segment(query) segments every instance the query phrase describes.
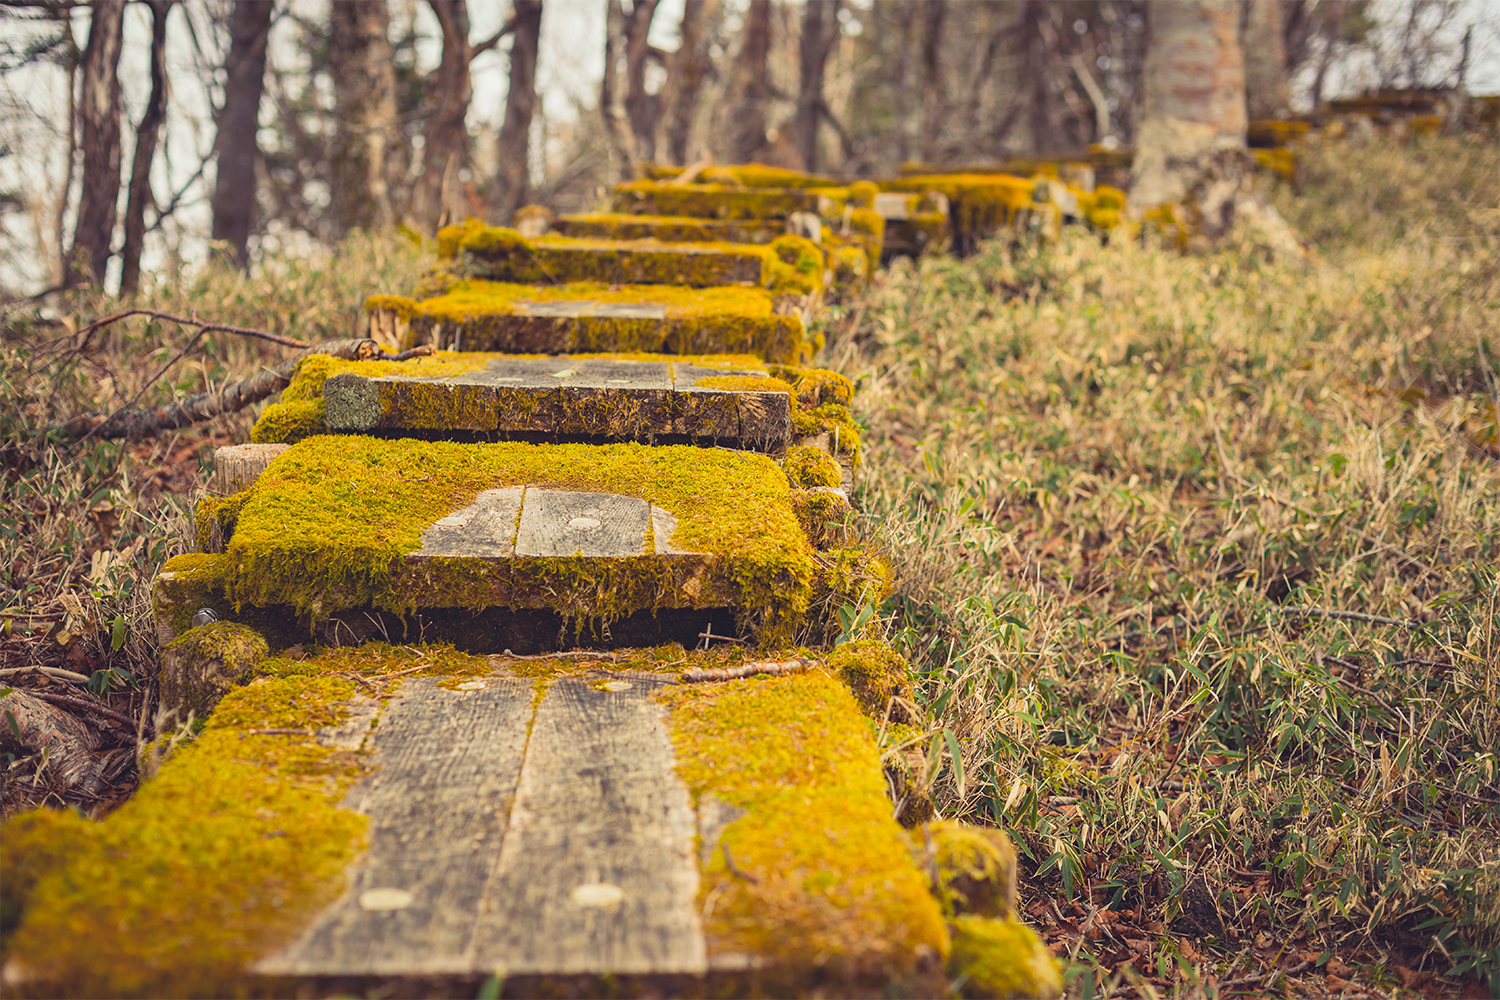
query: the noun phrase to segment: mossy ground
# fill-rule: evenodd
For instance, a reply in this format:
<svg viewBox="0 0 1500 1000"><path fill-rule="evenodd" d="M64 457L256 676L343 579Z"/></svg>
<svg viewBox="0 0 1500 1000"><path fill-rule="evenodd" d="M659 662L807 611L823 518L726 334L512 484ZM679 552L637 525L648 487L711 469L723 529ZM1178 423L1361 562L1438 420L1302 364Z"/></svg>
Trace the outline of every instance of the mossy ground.
<svg viewBox="0 0 1500 1000"><path fill-rule="evenodd" d="M784 475L770 458L746 453L686 446L481 444L327 436L307 440L280 455L248 492L220 567L226 591L236 602L259 606L286 605L319 619L342 609L371 606L399 612L418 607L485 606L491 574L511 573L519 590L551 592L561 612L610 618L658 606L674 606L669 565L653 556L614 560L514 559L505 568L477 569L459 560L436 560L418 577L400 572L403 555L419 548L421 532L441 517L472 502L481 490L518 485L612 493L649 500L676 515L675 545L718 561L719 586L731 592L712 594L782 627L795 626L807 608L813 577L810 543L797 521ZM177 557L166 569L209 573L201 557Z"/></svg>
<svg viewBox="0 0 1500 1000"><path fill-rule="evenodd" d="M711 952L745 952L791 966L829 968L847 975L878 970L895 981L914 972L923 953L947 955L948 939L938 904L911 858L907 840L892 817L871 729L847 689L831 676L815 670L806 674L673 688L660 695L669 708L678 769L698 802L708 795L749 812L729 825L703 868L703 908Z"/></svg>
<svg viewBox="0 0 1500 1000"><path fill-rule="evenodd" d="M550 353L632 351L676 354L747 353L778 363L802 364L821 344L808 341L804 325L797 316L778 314L779 295L766 289L739 286L696 289L666 285L612 285L593 282L535 285L475 280L450 283L442 293L422 300L386 295L371 297L366 304L368 310L391 310L410 325L404 349L422 343L465 350L545 350ZM664 319L581 316L565 320L524 316L526 304L580 301L663 307Z"/></svg>

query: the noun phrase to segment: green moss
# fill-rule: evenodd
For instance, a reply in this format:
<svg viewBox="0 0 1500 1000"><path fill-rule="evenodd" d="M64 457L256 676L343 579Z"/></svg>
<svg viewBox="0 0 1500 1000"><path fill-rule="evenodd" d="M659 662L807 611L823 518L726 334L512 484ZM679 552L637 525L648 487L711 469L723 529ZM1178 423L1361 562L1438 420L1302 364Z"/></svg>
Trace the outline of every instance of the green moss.
<svg viewBox="0 0 1500 1000"><path fill-rule="evenodd" d="M245 625L227 621L220 621L189 629L164 648L159 679L160 704L174 712L179 723L190 717L205 719L227 692L244 681L269 653L267 642L261 634Z"/></svg>
<svg viewBox="0 0 1500 1000"><path fill-rule="evenodd" d="M1032 931L1016 920L999 920L964 914L950 924L952 936L951 972L967 978L962 988L963 996L981 998L1044 997L1062 997L1063 987L1058 964Z"/></svg>
<svg viewBox="0 0 1500 1000"><path fill-rule="evenodd" d="M208 496L199 501L194 510L194 532L198 552L213 552L216 536L220 547L231 537L239 512L248 496L245 492L223 497Z"/></svg>
<svg viewBox="0 0 1500 1000"><path fill-rule="evenodd" d="M1032 203L1034 182L1021 177L998 174L957 173L907 176L881 184L884 190L914 192L938 191L948 198L955 231L954 238L965 251L979 240L996 236L1003 231L1015 229Z"/></svg>
<svg viewBox="0 0 1500 1000"><path fill-rule="evenodd" d="M290 606L317 619L346 608L369 606L400 612L418 607L548 606L567 614L609 619L681 601L681 562L672 557L515 559L481 569L468 560L429 559L414 567L401 557L419 548L421 532L439 518L470 503L484 489L518 485L615 493L649 500L677 516L676 546L702 555L713 569L694 606L714 607L719 600L761 617L766 642L798 623L812 593L811 548L794 515L785 478L768 456L687 446L468 444L351 436L311 438L282 454L262 473L242 511L226 555L228 592L238 604Z"/></svg>
<svg viewBox="0 0 1500 1000"><path fill-rule="evenodd" d="M229 693L198 739L180 748L130 801L82 836L70 828L74 849L36 869L19 928L8 943L9 969L28 976L22 989L35 995L192 996L244 991L246 967L255 959L289 942L313 915L345 889L345 870L361 847L367 820L336 805L363 770L361 755L334 750L292 736L255 733L262 728L310 728L339 721L344 713L333 703L354 696L354 685L346 679L325 677L258 682ZM59 820L21 817L9 824L0 839L11 850L36 858L35 840L54 837Z"/></svg>
<svg viewBox="0 0 1500 1000"><path fill-rule="evenodd" d="M838 486L842 479L841 472L836 462L824 450L811 446L798 446L788 450L782 461L782 467L794 487L807 488L818 486Z"/></svg>
<svg viewBox="0 0 1500 1000"><path fill-rule="evenodd" d="M0 942L4 942L18 928L37 883L66 864L70 858L91 849L91 840L98 827L74 810L39 809L16 816L0 828L0 899Z"/></svg>
<svg viewBox="0 0 1500 1000"><path fill-rule="evenodd" d="M929 824L923 831L937 893L947 915L969 914L1002 920L1015 918L1016 868L1016 852L1008 837L1001 830L973 826L953 821L945 820Z"/></svg>
<svg viewBox="0 0 1500 1000"><path fill-rule="evenodd" d="M324 401L320 398L312 401L279 402L268 405L251 429L251 441L255 443L294 443L311 436L326 433Z"/></svg>
<svg viewBox="0 0 1500 1000"><path fill-rule="evenodd" d="M724 829L720 841L745 879L731 872L722 849L709 854L703 870L704 925L712 953L741 952L802 969L826 968L899 977L913 973L922 952L947 954L948 942L937 903L913 863L905 839L891 816L877 749L856 704L842 684L820 671L805 674L675 688L659 696L668 704L678 770L697 800L709 795L748 812Z"/></svg>
<svg viewBox="0 0 1500 1000"><path fill-rule="evenodd" d="M717 242L767 244L785 232L785 224L780 220L723 220L686 217L612 213L589 213L559 216L555 228L560 234L580 238L627 240L651 239L676 243Z"/></svg>
<svg viewBox="0 0 1500 1000"><path fill-rule="evenodd" d="M906 712L897 710L888 715L887 710L891 697L910 697L910 669L905 659L885 643L877 640L863 640L843 644L832 651L825 662L828 669L834 671L848 686L865 713L875 719L905 719Z"/></svg>
<svg viewBox="0 0 1500 1000"><path fill-rule="evenodd" d="M407 298L395 306L409 316L406 348L428 342L444 348L517 352L573 353L589 351L649 352L685 355L709 353L743 353L778 362L799 363L813 350L800 317L776 314L777 295L765 289L738 286L696 289L662 285L614 286L588 282L536 286L484 281L454 283L440 296L417 303ZM576 301L661 306L664 319L584 316L562 318L526 315L528 305ZM373 309L381 298L366 302Z"/></svg>
<svg viewBox="0 0 1500 1000"><path fill-rule="evenodd" d="M836 186L839 182L833 178L759 164L710 166L698 175L702 183L726 186L763 189L780 188L823 188ZM641 171L642 176L651 181L665 181L681 176L685 168L673 165L644 164Z"/></svg>
<svg viewBox="0 0 1500 1000"><path fill-rule="evenodd" d="M862 608L868 605L879 606L889 594L894 584L889 562L866 546L852 545L827 549L818 554L813 593L808 613L809 641L824 644L832 641L841 632L838 611L842 608Z"/></svg>

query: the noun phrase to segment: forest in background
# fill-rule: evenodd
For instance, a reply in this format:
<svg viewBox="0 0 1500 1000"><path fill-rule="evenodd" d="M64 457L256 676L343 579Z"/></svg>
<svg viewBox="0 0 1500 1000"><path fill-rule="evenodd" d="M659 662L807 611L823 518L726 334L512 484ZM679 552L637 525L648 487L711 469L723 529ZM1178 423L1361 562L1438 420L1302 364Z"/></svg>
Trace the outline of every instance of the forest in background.
<svg viewBox="0 0 1500 1000"><path fill-rule="evenodd" d="M901 162L966 163L1081 152L1092 143L1128 146L1134 141L1145 41L1143 0L982 0L953 4L898 0L828 0L800 5L773 0L612 0L596 5L523 0L502 6L454 0L367 0L362 3L74 0L11 1L0 7L0 81L4 82L0 143L0 295L12 297L88 282L130 292L144 280L176 281L209 250L244 267L266 250L307 252L336 243L351 231L401 224L420 234L471 215L503 224L522 203L583 210L642 162L762 162L852 177L892 175ZM1470 0L1260 0L1244 5L1250 117L1272 117L1362 88L1463 86L1475 74L1494 76L1495 12Z"/></svg>

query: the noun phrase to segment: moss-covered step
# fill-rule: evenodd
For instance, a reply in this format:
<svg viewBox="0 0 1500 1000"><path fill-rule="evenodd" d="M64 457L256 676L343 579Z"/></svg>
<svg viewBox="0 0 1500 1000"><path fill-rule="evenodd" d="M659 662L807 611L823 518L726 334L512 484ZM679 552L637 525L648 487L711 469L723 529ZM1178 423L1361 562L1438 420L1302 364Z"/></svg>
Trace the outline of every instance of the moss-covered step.
<svg viewBox="0 0 1500 1000"><path fill-rule="evenodd" d="M1057 966L1013 911L1014 856L1002 836L944 826L907 834L893 819L879 758L888 727L865 715L845 680L864 691L892 654L864 642L820 662L792 651L768 662L671 646L582 660L466 656L444 646L377 646L262 659L221 702L194 739L152 743L142 756L148 776L134 799L99 823L47 810L16 818L3 831L5 910L20 921L5 943L7 996L299 996L311 991L398 993L420 980L425 995L473 995L494 976L524 996L569 977L582 995L644 983L670 995L945 994L961 976L970 995L1057 996Z"/></svg>
<svg viewBox="0 0 1500 1000"><path fill-rule="evenodd" d="M691 608L699 625L717 612L720 635L735 630L761 641L785 641L802 626L815 587L813 548L798 519L786 473L768 456L740 451L679 446L494 443L473 444L349 435L309 437L277 457L249 490L200 504L198 524L215 523L225 551L170 559L156 581L155 600L163 634L181 634L198 608L211 607L220 617L280 621L282 631L300 619L304 631L338 612L401 615L419 610L451 609L455 624L489 609L510 613L534 610L601 623L595 641L609 640L612 623ZM468 641L478 645L488 634L476 621ZM558 641L555 625L551 637L535 636L532 646ZM512 642L513 631L498 630L494 642ZM377 627L400 639L385 618Z"/></svg>
<svg viewBox="0 0 1500 1000"><path fill-rule="evenodd" d="M552 223L553 230L562 235L578 238L629 240L651 239L666 242L719 242L765 244L788 232L787 222L780 219L722 219L603 212L559 215Z"/></svg>
<svg viewBox="0 0 1500 1000"><path fill-rule="evenodd" d="M730 220L785 219L797 212L808 212L827 218L841 212L848 195L848 188L749 188L719 184L675 184L641 180L617 185L612 195L611 205L613 212L657 216L681 216Z"/></svg>
<svg viewBox="0 0 1500 1000"><path fill-rule="evenodd" d="M880 182L882 191L910 193L938 192L949 201L953 243L960 252L969 253L979 240L1026 229L1033 217L1033 195L1036 185L1031 179L1001 174L958 173L902 176L898 179Z"/></svg>
<svg viewBox="0 0 1500 1000"><path fill-rule="evenodd" d="M351 372L330 377L323 386L326 426L339 432L466 432L503 437L535 436L654 441L677 439L773 452L786 448L792 434L790 385L770 377L763 367L710 367L671 360L637 360L606 357L568 357L521 358L505 355L478 355L487 365L462 375L428 377L400 375L369 377Z"/></svg>
<svg viewBox="0 0 1500 1000"><path fill-rule="evenodd" d="M479 280L450 282L441 294L421 300L391 295L373 296L366 303L371 338L399 351L427 343L443 350L552 354L588 352L644 352L682 355L716 353L750 354L773 363L803 364L822 344L809 340L800 312L802 296L740 286L696 289L666 285L613 285L594 282L530 285Z"/></svg>
<svg viewBox="0 0 1500 1000"><path fill-rule="evenodd" d="M824 261L815 243L794 235L781 235L765 246L725 242L669 243L652 240L577 239L551 234L529 239L513 229L485 226L472 221L462 226L449 227L439 232L439 251L451 271L461 277L520 283L562 284L572 282L596 282L606 284L666 284L702 288L729 285L763 287L770 291L815 296L822 293Z"/></svg>
<svg viewBox="0 0 1500 1000"><path fill-rule="evenodd" d="M736 165L714 165L695 172L686 183L694 182L755 189L798 188L837 188L845 182L832 177L816 175L794 170L752 163ZM650 181L678 181L688 169L677 165L647 163L640 166L641 177Z"/></svg>

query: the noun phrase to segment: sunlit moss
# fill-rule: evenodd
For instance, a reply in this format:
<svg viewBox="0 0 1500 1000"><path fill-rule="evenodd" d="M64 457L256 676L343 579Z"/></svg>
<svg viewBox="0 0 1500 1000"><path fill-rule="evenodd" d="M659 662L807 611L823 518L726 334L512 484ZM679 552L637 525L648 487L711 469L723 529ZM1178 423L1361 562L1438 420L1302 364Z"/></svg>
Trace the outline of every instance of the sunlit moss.
<svg viewBox="0 0 1500 1000"><path fill-rule="evenodd" d="M789 450L783 459L782 466L793 486L805 489L818 486L839 486L842 476L839 467L826 451L812 446L798 446Z"/></svg>
<svg viewBox="0 0 1500 1000"><path fill-rule="evenodd" d="M1062 997L1063 986L1058 963L1029 928L1013 919L1001 920L963 914L951 923L952 947L949 970L964 978L963 996L980 998Z"/></svg>

